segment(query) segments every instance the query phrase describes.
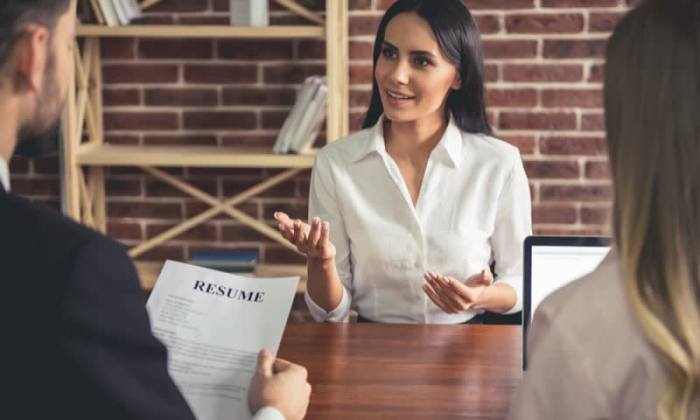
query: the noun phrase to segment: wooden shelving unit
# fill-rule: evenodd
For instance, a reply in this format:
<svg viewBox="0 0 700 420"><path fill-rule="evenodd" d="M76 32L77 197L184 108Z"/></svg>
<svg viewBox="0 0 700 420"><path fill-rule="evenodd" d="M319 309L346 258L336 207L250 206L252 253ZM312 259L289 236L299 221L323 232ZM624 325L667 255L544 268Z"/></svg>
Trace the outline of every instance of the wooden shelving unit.
<svg viewBox="0 0 700 420"><path fill-rule="evenodd" d="M241 27L202 25L133 25L117 27L108 27L100 25L80 25L77 36L84 39L82 51L75 47L76 77L69 91L64 114L62 158L63 172L63 207L65 214L102 232L106 232L106 214L104 168L110 166L134 166L170 185L208 204L211 208L130 249L129 254L135 258L219 214L224 213L290 249L295 249L276 230L238 210L236 206L313 166L314 153L303 155L277 155L268 150L232 147L172 146L138 146L112 145L104 143L104 130L102 114L102 84L100 42L102 38L134 37L139 38L237 38L242 39L309 38L324 39L326 43L326 72L328 91L326 138L332 141L348 134L348 0L327 0L325 19L288 0L276 0L294 12L312 21L324 25L249 27ZM161 167L278 168L284 171L228 199L221 200L163 171ZM142 273L153 272L152 265L138 267ZM142 280L145 286L152 285L154 280L150 275ZM81 141L85 132L88 141Z"/></svg>

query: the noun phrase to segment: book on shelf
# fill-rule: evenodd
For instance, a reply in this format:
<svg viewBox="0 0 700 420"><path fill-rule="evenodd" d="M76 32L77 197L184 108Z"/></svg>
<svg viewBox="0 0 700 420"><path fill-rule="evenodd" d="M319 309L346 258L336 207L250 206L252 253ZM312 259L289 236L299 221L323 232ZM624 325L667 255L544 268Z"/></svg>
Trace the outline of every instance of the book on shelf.
<svg viewBox="0 0 700 420"><path fill-rule="evenodd" d="M245 249L243 250L206 250L194 251L189 262L190 264L229 273L246 274L253 274L259 258L258 250Z"/></svg>
<svg viewBox="0 0 700 420"><path fill-rule="evenodd" d="M252 0L230 0L230 23L234 26L268 26L269 22L268 11L268 1Z"/></svg>
<svg viewBox="0 0 700 420"><path fill-rule="evenodd" d="M134 19L140 18L143 16L136 0L89 0L98 23L105 24L110 27L128 25Z"/></svg>
<svg viewBox="0 0 700 420"><path fill-rule="evenodd" d="M326 103L327 91L326 78L321 76L309 76L303 83L297 95L296 101L291 111L283 123L273 148L273 153L279 154L294 153L303 153L309 150L317 136L322 123L326 115Z"/></svg>

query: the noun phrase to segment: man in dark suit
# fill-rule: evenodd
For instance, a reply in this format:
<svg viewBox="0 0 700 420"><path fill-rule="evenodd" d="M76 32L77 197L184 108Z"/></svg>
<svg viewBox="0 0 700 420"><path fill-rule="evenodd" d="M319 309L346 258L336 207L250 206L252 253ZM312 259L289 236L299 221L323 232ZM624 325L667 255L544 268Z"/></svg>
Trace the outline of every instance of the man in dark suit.
<svg viewBox="0 0 700 420"><path fill-rule="evenodd" d="M167 350L151 334L145 303L133 265L119 244L56 213L10 193L8 163L16 147L25 147L32 138L40 138L57 126L70 78L74 77L73 52L76 25L74 0L1 0L0 5L0 282L2 301L2 347L3 417L15 418L104 419L193 419L193 413L167 373ZM310 393L305 368L274 358L263 350L259 357L258 371L251 385L249 404L257 419L302 418L305 413Z"/></svg>

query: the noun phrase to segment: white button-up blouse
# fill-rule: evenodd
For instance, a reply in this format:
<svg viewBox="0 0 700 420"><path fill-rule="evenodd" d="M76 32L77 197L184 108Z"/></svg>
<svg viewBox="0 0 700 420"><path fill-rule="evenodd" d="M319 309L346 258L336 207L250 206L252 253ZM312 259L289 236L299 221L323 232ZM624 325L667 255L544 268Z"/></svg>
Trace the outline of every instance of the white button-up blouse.
<svg viewBox="0 0 700 420"><path fill-rule="evenodd" d="M490 136L463 132L450 120L442 138L430 155L415 207L396 164L386 151L383 135L383 118L374 127L358 132L325 146L317 156L312 174L309 203L309 220L316 216L330 223L330 239L337 251L335 260L338 273L344 288L343 297L338 307L328 312L316 304L307 293L305 299L312 315L318 321L342 321L352 308L364 317L378 322L455 324L467 321L479 312L472 310L457 314L448 314L432 303L422 289L424 272L431 271L464 280L495 263L495 281L509 284L516 291L517 301L509 313L521 310L523 241L531 232L531 208L529 187L518 149Z"/></svg>

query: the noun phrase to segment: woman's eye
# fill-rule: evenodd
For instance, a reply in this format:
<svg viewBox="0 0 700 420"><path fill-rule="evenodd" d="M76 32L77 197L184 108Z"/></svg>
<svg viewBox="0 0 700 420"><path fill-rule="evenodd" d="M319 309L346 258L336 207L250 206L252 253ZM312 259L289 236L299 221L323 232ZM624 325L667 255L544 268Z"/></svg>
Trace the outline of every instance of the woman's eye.
<svg viewBox="0 0 700 420"><path fill-rule="evenodd" d="M386 58L394 58L396 55L395 51L393 49L389 48L383 48L382 51L382 55Z"/></svg>
<svg viewBox="0 0 700 420"><path fill-rule="evenodd" d="M417 66L422 67L426 67L432 63L427 59L423 57L416 57L414 60L414 62Z"/></svg>

